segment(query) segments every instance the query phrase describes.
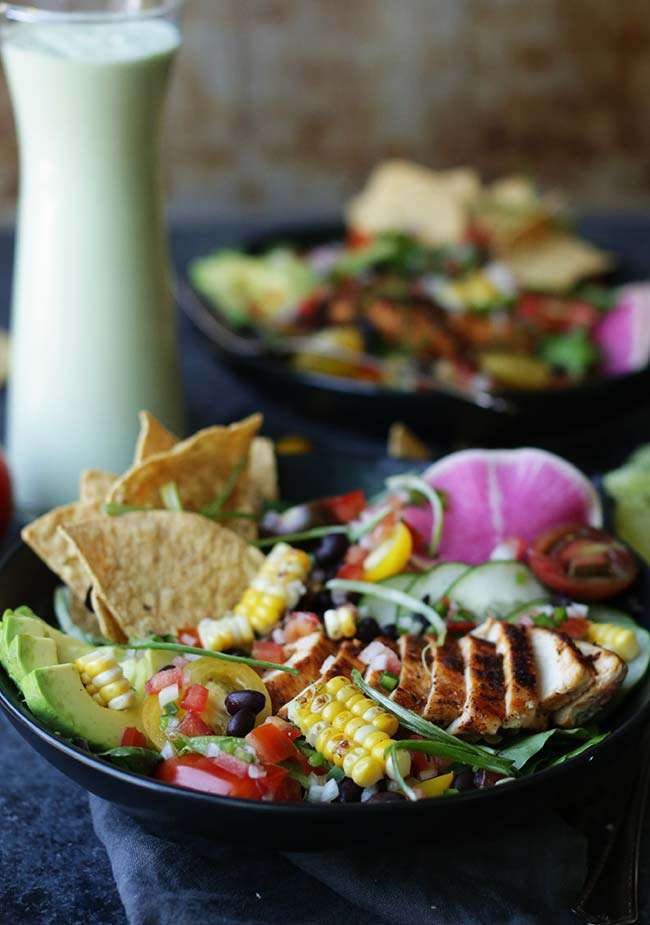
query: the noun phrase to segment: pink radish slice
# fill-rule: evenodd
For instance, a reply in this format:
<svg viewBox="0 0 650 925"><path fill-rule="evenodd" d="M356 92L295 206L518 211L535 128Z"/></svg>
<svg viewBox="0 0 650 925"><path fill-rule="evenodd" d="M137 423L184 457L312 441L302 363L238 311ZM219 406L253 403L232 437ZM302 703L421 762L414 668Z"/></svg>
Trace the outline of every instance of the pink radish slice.
<svg viewBox="0 0 650 925"><path fill-rule="evenodd" d="M592 484L579 470L562 458L541 449L525 448L514 450L467 450L451 454L430 466L422 476L431 486L443 492L446 504L439 559L477 564L488 560L492 551L499 542L515 537L530 541L545 529L565 522L583 522L598 526L603 522L600 501ZM408 522L414 519L414 527L428 537L431 530L430 509L409 509Z"/></svg>
<svg viewBox="0 0 650 925"><path fill-rule="evenodd" d="M620 288L616 307L610 312L606 314L594 332L595 339L603 354L603 372L608 375L620 375L643 368L650 360L650 283L635 283Z"/></svg>

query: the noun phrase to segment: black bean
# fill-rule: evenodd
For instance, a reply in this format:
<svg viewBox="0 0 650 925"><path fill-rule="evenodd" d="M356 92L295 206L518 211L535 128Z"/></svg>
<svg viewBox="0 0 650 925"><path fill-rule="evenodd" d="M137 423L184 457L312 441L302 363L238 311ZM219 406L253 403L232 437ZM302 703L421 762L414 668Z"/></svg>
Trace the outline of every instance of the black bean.
<svg viewBox="0 0 650 925"><path fill-rule="evenodd" d="M171 663L169 663L158 669L159 673L160 671L164 671L172 669L174 669L176 666Z"/></svg>
<svg viewBox="0 0 650 925"><path fill-rule="evenodd" d="M357 625L356 637L364 643L369 643L379 635L380 631L379 625L375 619L371 617L364 617Z"/></svg>
<svg viewBox="0 0 650 925"><path fill-rule="evenodd" d="M343 803L359 802L361 797L362 788L348 778L346 778L339 783L339 801Z"/></svg>
<svg viewBox="0 0 650 925"><path fill-rule="evenodd" d="M503 777L502 774L482 769L476 772L474 776L474 784L477 789L483 789L491 787L495 785L497 781Z"/></svg>
<svg viewBox="0 0 650 925"><path fill-rule="evenodd" d="M229 693L225 699L225 705L229 714L234 715L243 710L251 712L255 716L264 708L266 700L264 696L261 692L253 690L240 690Z"/></svg>
<svg viewBox="0 0 650 925"><path fill-rule="evenodd" d="M232 716L227 725L226 730L226 735L238 737L243 737L254 728L255 722L255 715L251 710L245 709L241 709Z"/></svg>
<svg viewBox="0 0 650 925"><path fill-rule="evenodd" d="M324 536L314 552L314 558L319 566L328 566L340 561L345 554L349 546L349 541L345 535L341 533L332 533Z"/></svg>
<svg viewBox="0 0 650 925"><path fill-rule="evenodd" d="M397 625L394 623L386 625L382 629L382 635L395 640L397 639L399 634L398 632Z"/></svg>
<svg viewBox="0 0 650 925"><path fill-rule="evenodd" d="M459 791L463 791L475 789L474 773L468 768L464 768L457 771L454 776L452 784L453 788Z"/></svg>
<svg viewBox="0 0 650 925"><path fill-rule="evenodd" d="M395 802L404 800L404 796L396 792L387 790L387 791L375 793L374 795L369 798L368 802L372 803L375 802Z"/></svg>
<svg viewBox="0 0 650 925"><path fill-rule="evenodd" d="M413 620L420 624L422 632L427 631L430 627L430 623L428 619L424 615L420 614L412 614L411 616Z"/></svg>

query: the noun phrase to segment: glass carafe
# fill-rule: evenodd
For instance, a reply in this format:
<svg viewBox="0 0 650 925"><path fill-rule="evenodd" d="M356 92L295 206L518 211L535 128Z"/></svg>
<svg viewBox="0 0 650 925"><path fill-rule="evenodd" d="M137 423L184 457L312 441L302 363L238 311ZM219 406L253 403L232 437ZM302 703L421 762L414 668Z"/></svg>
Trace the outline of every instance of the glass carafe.
<svg viewBox="0 0 650 925"><path fill-rule="evenodd" d="M18 506L29 511L43 509L75 498L79 471L87 466L121 472L130 462L137 430L137 410L147 408L178 434L183 426L170 271L159 175L159 139L163 108L171 66L180 43L179 2L50 2L32 5L2 4L2 57L15 115L19 147L20 182L12 306L12 345L7 442Z"/></svg>

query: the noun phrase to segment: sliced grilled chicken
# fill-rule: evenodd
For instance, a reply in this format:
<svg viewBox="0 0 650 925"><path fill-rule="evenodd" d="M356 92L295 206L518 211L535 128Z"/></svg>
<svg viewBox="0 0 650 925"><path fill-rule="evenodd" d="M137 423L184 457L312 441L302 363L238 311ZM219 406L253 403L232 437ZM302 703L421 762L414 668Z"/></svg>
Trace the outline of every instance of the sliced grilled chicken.
<svg viewBox="0 0 650 925"><path fill-rule="evenodd" d="M298 669L300 675L292 675L286 672L275 670L266 671L262 678L267 688L274 712L275 713L319 676L322 663L330 655L336 651L336 644L330 640L321 632L316 632L300 638L285 648L292 653L285 664Z"/></svg>
<svg viewBox="0 0 650 925"><path fill-rule="evenodd" d="M472 635L467 635L460 639L459 644L464 663L465 689L465 700L462 713L448 728L449 733L475 738L493 736L501 727L505 718L505 689L502 659L493 643Z"/></svg>
<svg viewBox="0 0 650 925"><path fill-rule="evenodd" d="M422 715L426 719L441 726L446 727L461 715L465 699L464 663L457 640L451 638L442 645L436 646L431 639L431 659L430 663L431 685L426 704Z"/></svg>
<svg viewBox="0 0 650 925"><path fill-rule="evenodd" d="M581 694L592 682L595 672L589 661L569 638L556 631L540 627L530 627L526 631L532 647L537 679L537 690L541 711L554 712Z"/></svg>
<svg viewBox="0 0 650 925"><path fill-rule="evenodd" d="M539 708L539 700L537 692L537 673L531 644L524 629L516 625L495 620L490 618L473 631L473 635L493 643L502 660L505 688L505 716L502 728L514 730L520 729L543 728L546 724L546 718Z"/></svg>
<svg viewBox="0 0 650 925"><path fill-rule="evenodd" d="M617 692L627 673L627 665L618 655L611 651L584 641L577 641L576 646L584 657L588 659L594 670L594 676L591 684L580 694L561 709L554 713L552 719L556 725L567 728L582 725L602 709Z"/></svg>
<svg viewBox="0 0 650 925"><path fill-rule="evenodd" d="M401 667L398 685L391 695L391 699L402 706L415 712L421 714L426 706L431 685L431 675L425 661L426 651L430 645L430 641L426 637L410 635L402 635L398 642L399 653L401 660Z"/></svg>

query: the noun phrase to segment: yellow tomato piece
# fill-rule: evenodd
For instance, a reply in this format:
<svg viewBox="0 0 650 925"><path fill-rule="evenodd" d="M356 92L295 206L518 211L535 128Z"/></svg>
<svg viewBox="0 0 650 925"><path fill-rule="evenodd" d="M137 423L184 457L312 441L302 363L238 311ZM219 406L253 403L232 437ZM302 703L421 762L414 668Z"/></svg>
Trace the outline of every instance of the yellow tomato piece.
<svg viewBox="0 0 650 925"><path fill-rule="evenodd" d="M184 669L189 675L189 684L201 684L209 690L208 703L202 717L212 728L224 730L229 717L225 707L225 697L233 691L252 690L262 693L265 698L265 706L256 718L256 724L262 723L272 712L270 699L267 689L260 676L249 665L238 663L221 661L208 657L203 657L189 663Z"/></svg>
<svg viewBox="0 0 650 925"><path fill-rule="evenodd" d="M143 730L148 739L160 750L164 747L166 740L164 733L161 729L160 722L162 712L159 701L158 694L149 694L144 700L142 708L142 724Z"/></svg>
<svg viewBox="0 0 650 925"><path fill-rule="evenodd" d="M454 775L452 772L446 774L437 776L424 781L419 781L414 785L424 794L425 798L430 798L439 796L445 793L451 786Z"/></svg>
<svg viewBox="0 0 650 925"><path fill-rule="evenodd" d="M405 568L411 556L413 545L411 532L404 523L399 522L391 532L390 536L377 547L366 559L364 565L364 581L377 582L402 572Z"/></svg>

